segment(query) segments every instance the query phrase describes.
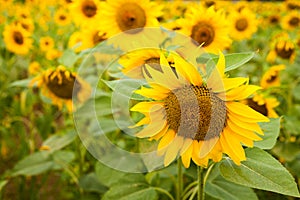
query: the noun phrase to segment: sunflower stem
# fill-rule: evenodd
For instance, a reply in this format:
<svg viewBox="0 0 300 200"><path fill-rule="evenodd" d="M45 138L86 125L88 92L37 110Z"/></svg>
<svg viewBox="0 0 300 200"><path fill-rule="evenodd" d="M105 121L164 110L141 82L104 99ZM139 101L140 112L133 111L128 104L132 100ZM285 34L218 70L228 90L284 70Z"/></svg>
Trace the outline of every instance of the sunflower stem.
<svg viewBox="0 0 300 200"><path fill-rule="evenodd" d="M203 200L205 199L204 186L205 186L204 181L204 168L199 166L197 167L198 179L198 200Z"/></svg>
<svg viewBox="0 0 300 200"><path fill-rule="evenodd" d="M176 199L179 200L181 199L183 188L183 181L182 166L181 161L178 160L177 163L178 171L177 184L178 182L177 194Z"/></svg>

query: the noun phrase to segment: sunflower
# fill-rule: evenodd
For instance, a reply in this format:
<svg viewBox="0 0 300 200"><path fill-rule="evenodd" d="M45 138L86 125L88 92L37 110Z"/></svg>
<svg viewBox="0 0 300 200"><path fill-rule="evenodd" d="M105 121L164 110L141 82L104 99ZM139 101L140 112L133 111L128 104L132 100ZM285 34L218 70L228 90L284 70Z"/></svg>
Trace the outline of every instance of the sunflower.
<svg viewBox="0 0 300 200"><path fill-rule="evenodd" d="M230 35L233 39L237 40L250 39L254 32L255 33L257 31L258 21L257 21L255 13L251 12L252 11L246 8L245 8L238 12L232 12L229 16L228 20L230 21Z"/></svg>
<svg viewBox="0 0 300 200"><path fill-rule="evenodd" d="M280 57L281 59L288 60L292 63L294 60L296 56L295 44L294 43L286 34L282 34L282 35L276 37L271 44L271 50L268 54L266 59L270 62L274 62L277 57Z"/></svg>
<svg viewBox="0 0 300 200"><path fill-rule="evenodd" d="M14 53L22 55L26 55L32 47L32 43L33 41L30 37L30 33L24 29L21 25L22 24L14 24L14 23L10 25L6 25L3 33L4 41L4 42L6 45L7 50L8 50Z"/></svg>
<svg viewBox="0 0 300 200"><path fill-rule="evenodd" d="M101 16L101 20L99 24L104 30L108 31L108 36L110 37L116 34L121 32L125 32L129 34L135 34L141 31L145 27L150 27L159 26L159 23L157 19L162 14L161 10L161 6L156 6L155 2L151 2L148 0L143 1L135 0L107 0L103 8L103 13Z"/></svg>
<svg viewBox="0 0 300 200"><path fill-rule="evenodd" d="M68 12L64 9L61 8L57 10L54 15L54 20L57 25L61 26L65 26L71 23L71 18Z"/></svg>
<svg viewBox="0 0 300 200"><path fill-rule="evenodd" d="M218 50L223 50L231 44L231 40L229 37L228 21L226 19L223 10L214 11L214 5L206 9L200 6L198 6L190 9L183 21L180 21L182 29L179 32L191 37L193 41L192 41L196 46L202 45L206 51L214 53L218 52Z"/></svg>
<svg viewBox="0 0 300 200"><path fill-rule="evenodd" d="M270 118L277 118L278 116L278 115L274 109L275 108L279 105L279 103L276 98L272 97L267 97L263 94L262 93L260 94L255 94L253 97L246 100L246 104L253 109L262 114Z"/></svg>
<svg viewBox="0 0 300 200"><path fill-rule="evenodd" d="M161 70L156 70L146 65L145 68L148 72L143 70L144 75L150 87L143 87L135 92L150 99L150 101L139 102L131 108L131 111L136 111L146 115L135 126L148 125L136 134L137 137L143 138L147 137L151 139L160 140L158 147L158 155L164 155L164 165L167 166L179 155L185 167L189 167L191 158L198 165L207 167L209 158L218 163L222 158L222 153L225 153L239 166L241 161L246 160L245 153L241 143L246 146L253 147L253 141L262 140L256 133L263 134L257 122L265 122L270 120L246 105L238 101L246 98L261 87L248 84L248 78L228 78L224 75L225 65L225 59L222 53L216 67L204 80L195 67L177 55L173 55L175 72L172 69L167 60L162 54L160 57L160 64Z"/></svg>
<svg viewBox="0 0 300 200"><path fill-rule="evenodd" d="M107 39L107 33L102 31L98 28L95 28L91 27L86 29L81 32L82 36L81 35L82 40L82 44L81 49L85 49L94 47L95 46L99 43Z"/></svg>
<svg viewBox="0 0 300 200"><path fill-rule="evenodd" d="M62 52L54 48L47 50L46 53L46 59L51 60L53 60L59 58L62 54Z"/></svg>
<svg viewBox="0 0 300 200"><path fill-rule="evenodd" d="M41 88L43 95L51 99L53 104L58 106L61 110L64 105L66 105L68 111L72 111L72 96L77 102L81 103L85 102L89 97L91 93L91 88L89 84L76 75L77 74L68 70L61 65L54 69L49 69L43 72L32 80L30 84L31 86L36 83L39 88Z"/></svg>
<svg viewBox="0 0 300 200"><path fill-rule="evenodd" d="M41 37L40 40L40 50L45 52L49 50L54 48L54 42L53 38L49 36L44 36L46 37Z"/></svg>
<svg viewBox="0 0 300 200"><path fill-rule="evenodd" d="M34 30L34 23L32 19L31 18L27 18L25 19L21 19L14 22L16 24L20 24L22 27L24 29L30 33L32 34Z"/></svg>
<svg viewBox="0 0 300 200"><path fill-rule="evenodd" d="M35 75L39 73L41 69L41 66L39 62L35 61L33 63L32 61L29 65L28 70L29 75Z"/></svg>
<svg viewBox="0 0 300 200"><path fill-rule="evenodd" d="M283 66L282 64L280 65L276 65L269 68L268 71L265 72L261 79L261 80L260 84L262 88L266 88L279 86L280 84L280 78L279 73L286 68L284 64Z"/></svg>
<svg viewBox="0 0 300 200"><path fill-rule="evenodd" d="M288 30L295 30L295 29L300 27L300 15L299 11L292 11L290 12L286 15L283 17L281 25L282 25L283 29Z"/></svg>
<svg viewBox="0 0 300 200"><path fill-rule="evenodd" d="M300 10L300 2L299 1L291 0L285 0L285 2L287 9L292 10Z"/></svg>
<svg viewBox="0 0 300 200"><path fill-rule="evenodd" d="M123 66L122 72L127 76L133 78L140 79L144 78L143 73L143 69L147 73L148 73L145 67L146 64L157 70L160 70L160 55L163 51L159 49L154 49L150 48L152 49L144 49L130 52L124 55L120 58L118 62ZM168 60L169 64L172 65L173 61L171 57L169 57Z"/></svg>
<svg viewBox="0 0 300 200"><path fill-rule="evenodd" d="M102 8L100 8L102 3L96 0L76 0L72 2L69 8L71 9L69 9L74 21L74 23L80 26L89 25L87 26L96 25L97 21L98 20L99 20L100 13Z"/></svg>

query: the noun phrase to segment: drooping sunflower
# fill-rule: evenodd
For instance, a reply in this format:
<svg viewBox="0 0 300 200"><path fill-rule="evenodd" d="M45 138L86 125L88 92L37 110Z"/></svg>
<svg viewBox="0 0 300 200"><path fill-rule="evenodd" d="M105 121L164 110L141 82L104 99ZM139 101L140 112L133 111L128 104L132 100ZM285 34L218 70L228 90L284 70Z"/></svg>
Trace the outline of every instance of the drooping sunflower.
<svg viewBox="0 0 300 200"><path fill-rule="evenodd" d="M54 47L54 42L53 38L49 36L44 36L46 37L41 37L40 40L40 50L45 52L50 50L51 49L55 48Z"/></svg>
<svg viewBox="0 0 300 200"><path fill-rule="evenodd" d="M61 8L57 10L54 15L54 20L57 25L61 26L65 26L71 23L71 17L69 13L64 9Z"/></svg>
<svg viewBox="0 0 300 200"><path fill-rule="evenodd" d="M99 24L104 30L108 31L108 36L110 37L116 34L121 32L125 32L131 34L135 34L140 32L145 27L156 27L160 25L157 19L162 13L161 11L162 7L157 5L155 2L151 2L148 0L143 1L135 0L107 0L103 8L103 13L101 16L101 20Z"/></svg>
<svg viewBox="0 0 300 200"><path fill-rule="evenodd" d="M296 56L296 51L294 42L290 39L288 35L284 34L274 38L271 44L271 50L268 54L266 60L272 63L273 63L277 57L278 57L285 60L289 60L291 63L295 61L294 60Z"/></svg>
<svg viewBox="0 0 300 200"><path fill-rule="evenodd" d="M238 101L246 98L260 88L258 86L248 85L248 78L228 78L224 75L225 61L223 54L221 54L216 67L208 77L204 80L195 67L177 55L173 55L175 72L172 69L165 57L161 55L160 59L161 71L156 70L146 65L145 67L149 74L144 71L144 75L150 87L143 87L135 92L153 100L140 102L132 107L130 111L138 111L146 116L135 125L137 126L148 125L135 135L141 138L147 137L151 139L160 140L158 147L158 151L159 155L164 155L164 165L167 166L179 155L185 167L189 167L191 159L198 165L207 167L209 158L218 163L222 158L222 153L227 154L235 163L239 165L241 161L246 160L245 153L241 143L246 146L253 147L253 141L262 139L255 133L262 134L263 133L257 122L265 122L270 120L246 105Z"/></svg>
<svg viewBox="0 0 300 200"><path fill-rule="evenodd" d="M61 110L65 104L66 108L67 106L68 111L72 112L72 97L76 97L73 99L81 103L85 102L89 97L91 93L91 88L89 84L83 80L75 73L68 70L61 65L54 69L49 69L43 72L37 76L31 81L30 85L37 83L37 85L41 90L43 95L51 99L53 104L58 106Z"/></svg>
<svg viewBox="0 0 300 200"><path fill-rule="evenodd" d="M89 26L96 25L98 22L100 14L101 11L102 13L101 3L103 3L96 0L74 0L69 7L70 13L71 14L75 24L82 26L88 25Z"/></svg>
<svg viewBox="0 0 300 200"><path fill-rule="evenodd" d="M144 49L130 52L124 55L120 58L118 62L123 66L122 72L127 76L133 78L139 79L144 78L143 71L143 69L147 73L148 73L145 67L145 63L146 64L153 68L157 70L160 70L160 54L164 52L163 51L159 49L154 49L150 48L152 49ZM172 65L174 60L170 57L166 58L171 66Z"/></svg>
<svg viewBox="0 0 300 200"><path fill-rule="evenodd" d="M7 49L8 50L14 53L22 55L26 55L32 47L32 45L33 41L29 32L24 29L21 25L22 24L14 24L14 23L10 25L6 25L3 33L4 41L5 44Z"/></svg>
<svg viewBox="0 0 300 200"><path fill-rule="evenodd" d="M245 8L238 12L231 12L228 19L230 22L230 35L233 39L238 40L248 39L257 31L258 21L256 18L256 14L254 13L250 10L246 8Z"/></svg>
<svg viewBox="0 0 300 200"><path fill-rule="evenodd" d="M265 72L261 79L261 80L260 84L262 88L266 88L280 86L280 78L279 73L286 68L286 66L281 64L282 65L276 65L269 68L268 71Z"/></svg>
<svg viewBox="0 0 300 200"><path fill-rule="evenodd" d="M278 116L278 115L274 109L275 108L279 105L279 103L276 98L272 97L268 97L266 96L262 93L258 94L256 94L251 98L247 99L246 104L250 106L251 108L264 115L270 118L277 118Z"/></svg>
<svg viewBox="0 0 300 200"><path fill-rule="evenodd" d="M300 27L300 15L299 11L292 11L290 12L283 17L281 25L282 25L283 29L288 30L295 30L295 29Z"/></svg>
<svg viewBox="0 0 300 200"><path fill-rule="evenodd" d="M179 32L191 37L193 41L192 42L197 46L201 45L205 50L209 52L216 53L220 50L224 49L230 45L232 41L229 37L229 28L227 19L225 18L225 14L222 9L215 11L213 5L207 9L201 6L196 7L190 8L190 11L186 15L185 20L180 21L182 29Z"/></svg>

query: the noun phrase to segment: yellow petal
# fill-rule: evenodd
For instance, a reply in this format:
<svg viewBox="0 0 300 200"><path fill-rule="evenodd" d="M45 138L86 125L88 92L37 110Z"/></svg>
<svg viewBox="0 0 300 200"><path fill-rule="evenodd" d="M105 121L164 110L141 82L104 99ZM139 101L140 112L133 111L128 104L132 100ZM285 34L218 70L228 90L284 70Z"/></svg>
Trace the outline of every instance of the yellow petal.
<svg viewBox="0 0 300 200"><path fill-rule="evenodd" d="M181 159L183 164L185 168L189 168L192 155L193 149L193 144L191 143L187 150L181 155Z"/></svg>
<svg viewBox="0 0 300 200"><path fill-rule="evenodd" d="M258 112L257 112L248 106L238 102L228 102L226 103L227 109L228 111L236 114L243 117L251 119L254 119L259 122L269 122L269 118L266 117Z"/></svg>
<svg viewBox="0 0 300 200"><path fill-rule="evenodd" d="M217 142L218 142L219 138L220 137L216 137L203 141L203 143L200 150L199 157L199 158L203 158L209 154L214 147Z"/></svg>
<svg viewBox="0 0 300 200"><path fill-rule="evenodd" d="M260 89L261 89L261 87L253 85L243 85L242 87L241 85L239 89L233 89L227 92L226 95L226 101L241 100L245 99L251 95L256 91Z"/></svg>
<svg viewBox="0 0 300 200"><path fill-rule="evenodd" d="M158 151L160 151L168 145L170 144L168 143L171 143L175 136L175 131L171 129L169 129L166 134L165 134L161 140L158 145Z"/></svg>
<svg viewBox="0 0 300 200"><path fill-rule="evenodd" d="M223 87L219 88L213 88L216 90L212 91L216 93L220 92L230 90L230 89L235 88L241 85L249 80L248 78L236 77L238 78L226 78L222 79L223 83Z"/></svg>
<svg viewBox="0 0 300 200"><path fill-rule="evenodd" d="M178 56L175 56L174 59L176 72L178 73L178 76L182 76L186 78L189 82L196 86L200 86L202 83L202 78L198 71L197 71L196 67L192 65L186 61L182 58Z"/></svg>
<svg viewBox="0 0 300 200"><path fill-rule="evenodd" d="M165 135L165 134L168 130L169 129L169 125L166 126L158 133L150 138L150 140L154 140L152 139L157 140L158 140Z"/></svg>
<svg viewBox="0 0 300 200"><path fill-rule="evenodd" d="M234 132L240 135L255 141L262 140L262 138L261 138L252 131L250 130L248 130L238 126L231 121L232 120L227 120L227 124L230 129Z"/></svg>
<svg viewBox="0 0 300 200"><path fill-rule="evenodd" d="M141 87L141 89L135 91L136 94L139 94L145 97L150 98L157 100L161 100L167 97L168 95L168 93L163 93L157 90L151 88Z"/></svg>
<svg viewBox="0 0 300 200"><path fill-rule="evenodd" d="M167 149L164 159L164 166L168 166L170 163L174 161L177 156L178 153L182 146L183 142L183 137L180 137L176 136L172 142L167 148Z"/></svg>
<svg viewBox="0 0 300 200"><path fill-rule="evenodd" d="M156 102L140 102L134 105L134 106L129 109L132 111L145 112L149 112L151 110L152 112L157 111L162 108L163 108L162 103Z"/></svg>
<svg viewBox="0 0 300 200"><path fill-rule="evenodd" d="M146 127L142 130L136 134L136 136L142 138L147 137L151 137L157 134L164 129L167 124L167 122L165 118L164 120L164 115L158 114L159 115L155 115L152 113L151 112L150 117L151 121L147 127Z"/></svg>

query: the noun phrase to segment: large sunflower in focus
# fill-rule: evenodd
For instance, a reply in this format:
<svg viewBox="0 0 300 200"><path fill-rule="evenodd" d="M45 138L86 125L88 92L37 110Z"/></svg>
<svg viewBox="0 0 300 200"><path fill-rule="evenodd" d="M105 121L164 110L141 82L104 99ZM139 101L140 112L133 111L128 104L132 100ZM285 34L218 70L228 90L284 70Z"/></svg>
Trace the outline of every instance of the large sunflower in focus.
<svg viewBox="0 0 300 200"><path fill-rule="evenodd" d="M143 87L135 92L153 100L138 103L131 108L131 111L138 111L146 116L135 126L148 125L135 135L141 138L147 138L159 140L158 151L159 155L164 155L164 165L168 166L179 154L185 167L189 167L191 159L198 165L207 167L209 158L218 163L222 158L222 154L226 153L235 163L239 165L241 161L246 160L245 153L242 145L253 147L253 141L262 140L256 133L263 134L263 133L257 122L265 122L270 120L246 105L237 101L247 98L247 97L260 88L258 86L248 85L248 78L228 78L224 75L225 65L225 59L221 53L217 66L205 80L201 76L195 67L177 55L173 55L175 72L172 69L167 60L162 54L160 57L160 62L161 70L156 70L146 64L147 74L144 69L144 75L150 87Z"/></svg>
<svg viewBox="0 0 300 200"><path fill-rule="evenodd" d="M145 27L154 27L159 25L157 18L162 14L161 7L155 4L155 2L151 2L148 0L143 1L135 0L108 0L103 7L103 13L101 16L101 20L99 23L103 29L108 31L108 36L110 37L118 33L123 32L134 34L139 32ZM133 29L139 29L137 30L131 30Z"/></svg>
<svg viewBox="0 0 300 200"><path fill-rule="evenodd" d="M197 6L190 9L183 21L180 21L182 29L178 31L192 38L196 46L202 45L205 50L209 52L216 53L220 50L223 50L231 44L231 40L229 37L229 28L227 19L225 18L225 14L222 9L215 11L213 6L207 9L201 6Z"/></svg>
<svg viewBox="0 0 300 200"><path fill-rule="evenodd" d="M232 12L229 17L228 19L230 22L230 35L233 39L238 40L248 39L251 38L252 34L256 32L257 30L258 21L257 21L255 13L251 12L249 9L245 8L238 12Z"/></svg>
<svg viewBox="0 0 300 200"><path fill-rule="evenodd" d="M82 103L88 99L91 93L91 89L90 85L75 74L75 73L68 71L64 66L59 66L55 69L49 69L43 72L37 76L31 81L31 85L37 82L37 86L42 89L42 94L47 97L51 99L53 104L58 106L61 109L65 104L69 112L73 111L72 110L72 97L75 97L75 100Z"/></svg>
<svg viewBox="0 0 300 200"><path fill-rule="evenodd" d="M31 36L29 32L24 29L21 25L22 24L14 24L13 22L13 24L5 26L4 33L3 31L4 42L6 46L7 50L8 50L14 53L22 55L26 55L32 47L33 40L29 37Z"/></svg>

